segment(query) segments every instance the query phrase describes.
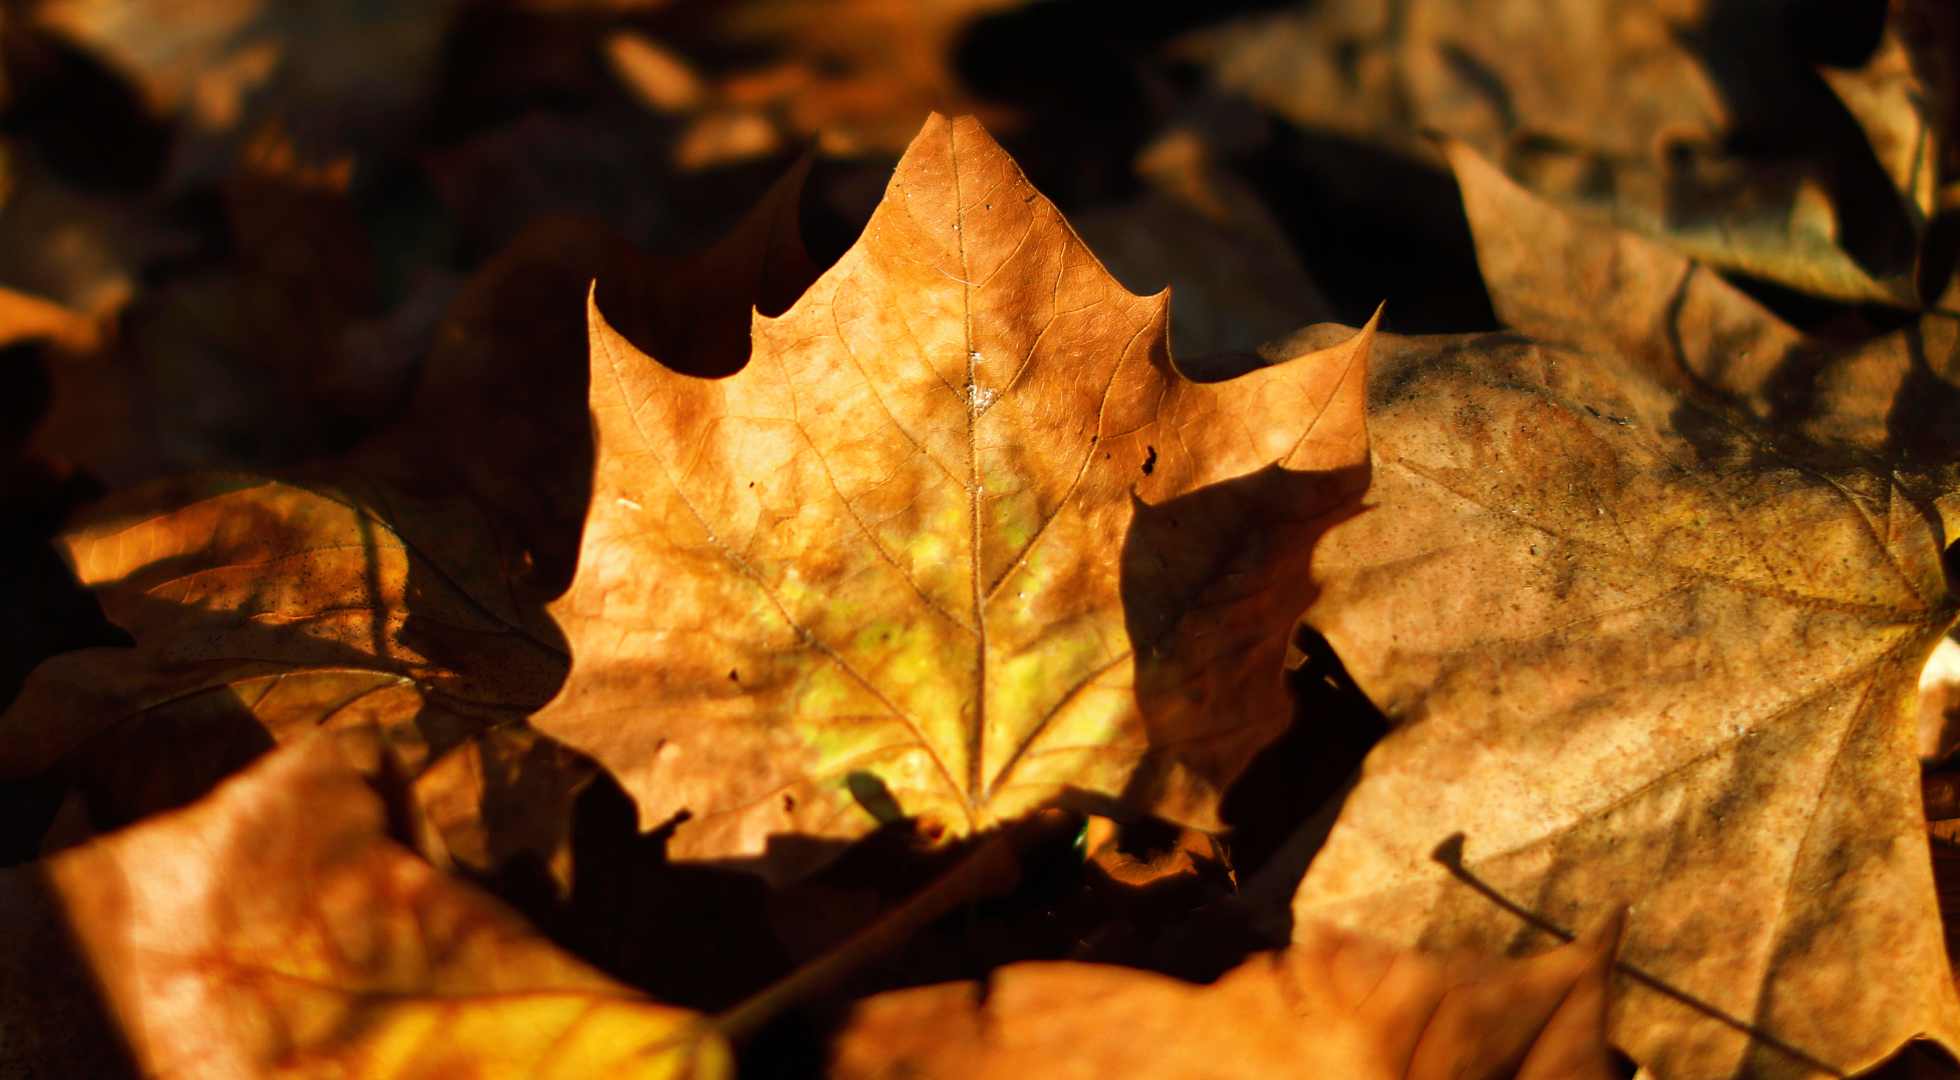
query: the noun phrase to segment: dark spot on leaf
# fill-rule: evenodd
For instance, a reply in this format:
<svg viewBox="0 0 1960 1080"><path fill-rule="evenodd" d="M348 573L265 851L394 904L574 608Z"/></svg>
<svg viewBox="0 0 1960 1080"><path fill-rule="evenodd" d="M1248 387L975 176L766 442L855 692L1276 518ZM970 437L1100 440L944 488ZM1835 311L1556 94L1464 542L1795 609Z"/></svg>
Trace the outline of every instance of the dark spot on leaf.
<svg viewBox="0 0 1960 1080"><path fill-rule="evenodd" d="M730 669L727 677L732 682L739 682L738 669Z"/></svg>
<svg viewBox="0 0 1960 1080"><path fill-rule="evenodd" d="M1158 457L1157 452L1154 446L1146 446L1146 456L1142 464L1142 472L1146 477L1152 474Z"/></svg>
<svg viewBox="0 0 1960 1080"><path fill-rule="evenodd" d="M795 808L796 804L793 794L785 793L783 797L783 807L785 812L793 812Z"/></svg>

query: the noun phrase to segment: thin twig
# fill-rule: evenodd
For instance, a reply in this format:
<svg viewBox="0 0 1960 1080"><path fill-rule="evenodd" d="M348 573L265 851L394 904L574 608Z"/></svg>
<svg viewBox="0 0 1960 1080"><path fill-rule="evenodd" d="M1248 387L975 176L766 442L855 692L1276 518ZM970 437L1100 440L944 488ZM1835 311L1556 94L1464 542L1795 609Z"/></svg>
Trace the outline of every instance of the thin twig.
<svg viewBox="0 0 1960 1080"><path fill-rule="evenodd" d="M730 1041L746 1040L787 1009L818 997L873 960L897 948L925 926L961 906L1009 890L1018 882L1023 854L1057 831L1066 815L1046 814L995 831L943 876L836 947L712 1019L713 1026Z"/></svg>
<svg viewBox="0 0 1960 1080"><path fill-rule="evenodd" d="M1677 988L1646 972L1623 961L1615 960L1614 968L1633 981L1744 1034L1763 1045L1786 1055L1808 1068L1832 1077L1847 1077L1847 1073L1818 1059L1754 1025L1731 1015L1715 1005ZM1536 928L1566 942L1575 941L1576 935L1505 896L1468 869L1464 862L1465 834L1456 832L1443 841L1432 854L1432 858L1459 880L1499 907Z"/></svg>

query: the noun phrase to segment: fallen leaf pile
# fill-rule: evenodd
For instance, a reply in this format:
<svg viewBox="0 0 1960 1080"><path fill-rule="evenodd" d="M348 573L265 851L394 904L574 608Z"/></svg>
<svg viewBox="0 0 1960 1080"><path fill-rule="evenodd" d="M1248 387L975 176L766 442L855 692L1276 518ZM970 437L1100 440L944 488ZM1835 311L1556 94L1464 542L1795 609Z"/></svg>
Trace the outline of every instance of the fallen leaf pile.
<svg viewBox="0 0 1960 1080"><path fill-rule="evenodd" d="M1937 3L1424 0L1142 14L1118 27L1090 4L473 0L378 7L241 0L26 0L0 7L0 348L8 358L0 654L0 1076L1909 1077L1960 1074L1960 767L1954 532L1960 530L1959 21Z"/></svg>

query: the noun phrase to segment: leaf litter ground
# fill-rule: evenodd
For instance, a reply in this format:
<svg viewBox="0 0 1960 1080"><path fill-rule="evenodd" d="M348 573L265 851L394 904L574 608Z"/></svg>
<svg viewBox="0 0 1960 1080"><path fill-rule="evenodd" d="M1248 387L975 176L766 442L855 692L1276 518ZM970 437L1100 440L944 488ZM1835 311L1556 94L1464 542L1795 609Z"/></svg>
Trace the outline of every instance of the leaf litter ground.
<svg viewBox="0 0 1960 1080"><path fill-rule="evenodd" d="M819 161L809 195L765 196L751 219L716 255L650 262L613 237L615 226L644 241L663 198L701 206L717 184L693 184L686 170L707 167L733 207L747 196L722 179L771 148L758 131L822 132L825 147L858 154L878 144L895 151L919 120L867 102L945 101L949 67L892 68L853 50L845 22L797 31L799 14L665 23L635 15L430 9L415 16L474 46L440 75L477 97L438 97L429 132L389 129L387 109L322 122L321 102L354 100L370 91L305 75L330 70L336 79L361 67L296 65L287 81L262 82L294 28L266 20L189 95L78 5L53 4L6 56L13 84L31 90L92 79L155 78L133 112L87 97L91 117L142 129L145 113L196 115L163 181L181 190L223 184L227 234L240 255L194 281L160 258L208 226L174 211L135 210L167 233L90 222L116 199L76 199L60 189L82 179L58 126L29 123L54 98L25 96L8 134L29 185L14 189L82 225L80 249L9 243L6 284L25 286L18 337L54 391L48 420L16 469L29 521L55 522L94 476L122 486L169 463L249 467L330 458L271 480L193 480L119 494L63 540L67 564L88 575L108 624L92 622L54 576L13 571L36 589L46 634L24 639L29 657L55 656L8 715L34 733L6 746L24 855L72 850L18 878L51 978L75 991L35 1003L153 1062L172 1060L168 1032L105 1019L131 999L82 991L91 977L72 962L191 988L201 977L62 944L125 940L146 932L114 905L87 899L101 871L146 830L179 838L298 781L311 727L334 727L340 761L379 791L402 857L464 876L520 906L560 946L658 999L721 1015L728 1030L744 1029L747 1065L798 1060L807 1069L882 1070L923 1062L879 1017L914 1016L947 1032L956 1060L935 1067L1022 1070L1014 1054L1063 1044L1088 1054L1093 1023L1026 1025L1100 974L1004 967L984 1030L1001 1038L952 1036L972 1029L971 992L951 984L910 998L869 997L879 989L962 980L1023 958L1122 962L1208 981L1287 937L1292 884L1317 852L1295 908L1343 919L1342 895L1381 897L1370 936L1442 951L1440 964L1396 965L1437 1021L1412 1042L1352 1031L1398 1075L1452 1064L1500 1072L1554 1059L1565 1073L1606 1068L1600 996L1581 988L1599 953L1573 946L1534 1000L1521 989L1479 999L1450 945L1533 954L1633 901L1611 998L1613 1042L1667 1075L1849 1072L1948 1022L1950 991L1912 791L1916 655L1928 651L1948 616L1938 540L1950 530L1950 319L1852 308L1742 282L1748 294L1689 258L1908 308L1939 295L1939 199L1945 171L1939 124L1898 124L1920 102L1944 101L1936 11L1901 3L1870 61L1842 56L1857 34L1822 36L1788 12L1789 38L1724 57L1721 13L1629 9L1562 51L1713 72L1724 107L1692 114L1693 94L1641 96L1667 83L1607 80L1609 103L1528 93L1551 53L1525 39L1492 39L1474 4L1413 4L1409 22L1364 28L1349 76L1401 78L1428 127L1442 127L1496 161L1509 181L1465 151L1410 150L1396 128L1357 107L1345 121L1298 113L1232 48L1293 29L1191 41L1154 51L1188 24L1145 21L1119 41L1094 32L1065 6L946 15L956 47L955 78L996 98L981 104L1044 187L1075 207L1106 206L1117 224L1083 229L1131 286L1175 285L1168 321L1180 364L1206 374L1245 372L1255 357L1191 359L1205 348L1250 346L1335 312L1353 325L1384 295L1392 328L1512 328L1512 338L1374 339L1375 484L1361 511L1310 552L1288 552L1316 583L1259 592L1260 618L1201 625L1187 604L1115 622L1121 641L1206 642L1223 665L1133 661L1128 687L1144 733L1143 784L1063 768L1049 783L1078 808L1146 809L1226 834L1135 822L1114 833L1094 819L1085 858L1065 829L1022 831L1015 874L948 837L978 816L1018 816L993 802L986 747L1033 745L988 727L1019 715L987 692L1013 679L979 678L927 696L932 752L984 779L941 784L939 829L917 830L898 820L934 799L902 770L843 769L833 752L836 721L870 731L905 709L826 712L815 765L794 740L739 752L776 768L796 760L797 808L809 816L769 840L777 816L798 813L771 798L716 819L684 818L633 778L634 754L594 760L537 733L527 718L549 698L575 699L583 656L574 615L591 552L579 553L595 499L594 447L579 432L606 388L586 379L588 280L597 277L607 343L648 370L727 375L747 352L750 304L764 326L796 325L798 301L890 175L887 165ZM214 1052L385 1070L437 1065L440 1047L416 1039L418 979L448 979L452 991L490 986L466 966L420 976L398 947L373 953L351 943L411 940L331 916L340 929L313 1005L273 1008L285 1050L243 1037L267 1021L238 1015ZM1250 551L1240 564L1191 552L1188 510L1224 537L1274 489L1222 484L1230 498L1166 501L1179 512L1129 525L1150 542L1112 546L1120 606L1169 582L1244 605L1275 554ZM889 506L845 470L825 497L804 460L763 472L790 548L823 550L826 526L797 513L811 502L890 516L851 524L869 543L830 558L850 596L850 558L876 583L903 542L879 554L877 525L905 518L934 497L904 470L876 469L903 491ZM1264 969L1238 968L1209 996L1138 982L1093 992L1135 1002L1137 1027L1209 1009L1253 1015L1276 992L1287 1010L1343 977L1309 958L1329 940L1300 918L1293 947ZM1052 419L1045 397L973 378L971 339L911 351L948 372L949 416ZM1691 887L1726 851L1769 869L1745 877L1742 907L1787 866L1804 900L1738 929ZM1804 166L1763 170L1791 141L1743 99L1841 103ZM1261 722L1181 745L1173 734L1237 665L1265 689L1229 707ZM1010 672L1080 652L1057 633L973 635L983 660L956 669ZM390 280L404 261L427 260L431 233L373 230L378 220L455 222L464 257L447 279ZM867 278L845 257L812 294L932 294L968 267L921 286L903 268ZM416 139L447 145L429 173L445 206L404 203L394 179L376 186ZM1517 106L1499 130L1463 109L1465 83L1436 83L1437 73L1492 72ZM1647 140L1640 125L1552 142L1565 120L1621 104L1647 109L1668 137ZM1053 48L1063 82L1003 92L988 59ZM755 67L756 51L691 72L676 56L716 35L782 50L784 66ZM235 910L229 894L187 901L227 924L278 934L280 885L269 881L264 906ZM1181 467L1166 439L1113 473L1134 484L1169 486ZM304 379L255 358L274 326L302 330ZM775 1007L753 994L793 970L781 985L807 1001L757 1040L743 1027ZM561 112L498 130L493 101L546 92ZM1682 228L1654 228L1650 201L1654 162L1682 172L1670 212ZM88 182L139 186L161 159L105 159ZM591 185L566 179L652 159L654 184ZM391 956L390 981L327 989L360 956ZM950 530L983 554L966 560L969 583L1013 528ZM1301 126L1280 130L1204 86L1233 85ZM908 663L860 663L866 682L894 705ZM768 727L812 699L758 694L748 727ZM1834 44L1822 79L1763 52ZM1304 332L1266 359L1339 348L1353 331ZM767 351L780 370L810 371L805 347L825 334L799 334ZM1581 159L1615 177L1617 204L1559 171ZM1246 275L1210 269L1261 260L1296 288L1249 290ZM826 466L876 427L815 429ZM1326 802L1385 724L1396 728L1342 801ZM837 943L867 925L881 948L836 970ZM607 1046L655 1047L641 1063L660 1070L669 1042L621 1027ZM1021 492L1044 521L1040 470L1020 489L987 475L973 492ZM400 1011L362 1014L361 985L403 995ZM947 882L968 882L961 915L932 919ZM1288 683L1262 682L1268 655L1288 651L1299 663ZM1608 720L1680 731L1682 739L1614 737ZM616 498L644 504L645 480L614 467ZM1137 72L1200 73L1167 98ZM159 546L124 542L133 523L169 521ZM47 43L71 39L112 58L123 75ZM646 678L646 662L586 672L604 683ZM172 388L209 384L209 408L186 412ZM1200 450L1235 436L1211 421L1189 424ZM1794 761L1817 764L1815 798L1785 777ZM541 210L595 210L604 220L534 222ZM52 721L50 701L84 704L81 726ZM1690 26L1673 53L1641 26ZM753 623L722 619L731 641L768 641ZM907 604L899 588L863 587L864 604ZM1476 1044L1465 1033L1509 1030L1482 1017L1509 1017L1523 1031ZM939 464L969 465L984 441L967 438ZM1390 549L1419 554L1386 576L1370 570ZM1454 164L1470 227L1455 218L1456 196L1439 164ZM1709 247L1704 222L1729 221L1729 247ZM705 666L687 693L728 692ZM134 641L134 650L63 654L69 647ZM930 559L904 563L914 585L931 585ZM311 969L292 956L256 968L293 975ZM1166 257L1129 237L1178 236ZM298 36L357 43L358 26ZM340 278L313 304L308 272ZM600 409L597 485L611 450ZM1329 121L1353 134L1339 146L1315 133ZM1535 736L1519 700L1542 693ZM464 284L475 259L522 236ZM243 139L269 114L286 132ZM671 145L676 180L647 148ZM804 259L798 233L819 238L819 259ZM1394 209L1369 211L1369 194L1394 193ZM1750 756L1757 743L1788 743L1786 754ZM904 305L864 303L871 323ZM1065 94L1075 109L1043 107L1040 94ZM874 390L906 389L902 377L865 380ZM715 864L669 859L675 852L719 856ZM275 222L307 226L275 244ZM642 718L657 733L672 726L657 710ZM1435 546L1463 531L1485 543ZM663 586L621 578L628 595ZM301 743L246 769L281 741ZM49 253L74 252L82 261L58 266Z"/></svg>

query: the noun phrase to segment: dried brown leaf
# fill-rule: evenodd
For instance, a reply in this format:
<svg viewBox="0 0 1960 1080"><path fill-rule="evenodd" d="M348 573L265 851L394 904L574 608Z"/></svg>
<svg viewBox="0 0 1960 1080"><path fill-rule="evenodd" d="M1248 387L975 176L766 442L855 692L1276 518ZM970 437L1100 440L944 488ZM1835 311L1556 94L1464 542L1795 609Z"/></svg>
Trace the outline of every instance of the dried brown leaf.
<svg viewBox="0 0 1960 1080"><path fill-rule="evenodd" d="M695 1015L649 1001L557 949L497 901L439 872L387 838L384 804L341 759L332 738L316 737L276 753L192 806L37 864L0 872L0 909L17 936L0 965L0 1069L59 1075L100 1075L120 1046L142 1075L716 1077L732 1075L729 1051Z"/></svg>
<svg viewBox="0 0 1960 1080"><path fill-rule="evenodd" d="M1365 476L1360 390L1370 332L1225 383L1193 384L1175 370L1166 351L1165 297L1137 298L1116 284L977 122L933 117L911 147L859 242L781 317L754 319L754 358L719 381L682 374L632 348L594 308L591 329L597 466L576 579L554 608L575 658L565 690L533 723L599 759L637 800L645 828L688 810L670 850L691 857L760 856L774 835L854 839L897 812L958 835L1069 797L1208 825L1218 793L1289 718L1281 669L1287 629L1305 596L1312 538L1351 503ZM780 852L766 870L795 870Z"/></svg>
<svg viewBox="0 0 1960 1080"><path fill-rule="evenodd" d="M1328 585L1304 616L1334 644L1357 682L1398 727L1375 751L1294 901L1298 919L1326 918L1402 941L1500 948L1620 903L1634 905L1621 958L1643 977L1623 980L1613 1039L1658 1076L1810 1076L1867 1069L1921 1033L1954 1046L1960 1022L1927 860L1916 751L1917 677L1957 612L1941 558L1951 527L1933 497L1950 488L1950 463L1930 453L1940 435L1869 407L1878 384L1853 378L1814 397L1800 422L1771 388L1784 380L1908 354L1883 348L1815 354L1718 280L1651 242L1569 221L1460 149L1452 151L1498 311L1532 335L1387 341L1373 388L1374 509L1329 533L1317 569ZM1468 836L1451 865L1438 846L1457 832Z"/></svg>
<svg viewBox="0 0 1960 1080"><path fill-rule="evenodd" d="M1605 1029L1608 979L1619 927L1612 918L1585 939L1521 960L1415 954L1322 924L1303 926L1289 949L1251 959L1208 987L1129 969L1069 963L1023 963L993 972L985 986L951 984L882 994L857 1005L833 1049L832 1075L845 1078L940 1076L999 1078L1051 1075L1061 1070L1096 1076L1206 1077L1335 1076L1366 1080L1443 1077L1602 1078L1613 1075Z"/></svg>
<svg viewBox="0 0 1960 1080"><path fill-rule="evenodd" d="M1317 133L1356 139L1434 162L1426 135L1438 132L1468 143L1540 195L1654 237L1695 258L1829 297L1916 306L1915 272L1940 152L1926 117L1926 95L1891 30L1864 68L1820 76L1799 46L1798 22L1831 18L1856 25L1866 14L1859 7L1769 3L1746 8L1697 0L1419 0L1387 7L1367 0L1341 0L1243 19L1186 42L1221 82ZM1859 31L1824 29L1841 42Z"/></svg>
<svg viewBox="0 0 1960 1080"><path fill-rule="evenodd" d="M332 493L265 481L201 479L119 495L58 541L80 584L93 590L107 618L135 638L135 648L97 648L56 655L35 671L0 721L0 770L18 778L67 761L89 790L93 811L110 821L126 821L186 802L276 742L298 740L319 727L373 729L386 747L391 769L418 780L417 791L458 838L460 854L527 847L564 870L562 848L570 801L591 774L573 755L534 750L516 724L555 690L564 662L550 627L509 604L494 564L435 565L403 539L388 519ZM518 823L519 832L493 841L475 838L479 817ZM444 758L458 754L512 764L490 768ZM457 815L459 797L475 812Z"/></svg>
<svg viewBox="0 0 1960 1080"><path fill-rule="evenodd" d="M60 765L84 788L96 819L122 823L190 800L267 748L322 727L364 727L380 735L389 771L410 784L428 855L486 870L527 852L568 883L570 804L594 774L588 761L523 726L523 717L550 698L564 675L565 649L542 604L569 580L590 465L589 444L566 434L585 425L583 297L594 273L609 272L642 317L636 328L669 352L705 368L739 359L751 303L780 307L814 275L793 231L799 168L723 243L694 259L646 259L593 226L546 222L474 279L456 304L405 418L307 486L242 477L197 477L112 498L60 541L78 580L136 645L57 655L37 671L0 722L0 770L19 778ZM681 280L694 290L685 311L673 297Z"/></svg>

